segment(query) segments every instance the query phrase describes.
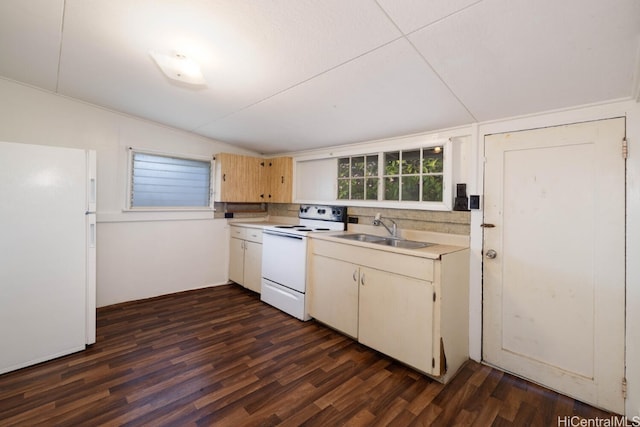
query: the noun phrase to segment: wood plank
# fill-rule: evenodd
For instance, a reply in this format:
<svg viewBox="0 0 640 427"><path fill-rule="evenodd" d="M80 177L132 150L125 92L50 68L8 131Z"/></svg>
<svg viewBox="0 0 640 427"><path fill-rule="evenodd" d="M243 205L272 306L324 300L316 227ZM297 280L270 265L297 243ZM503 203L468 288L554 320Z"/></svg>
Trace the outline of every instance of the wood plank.
<svg viewBox="0 0 640 427"><path fill-rule="evenodd" d="M447 387L314 321L301 322L261 302L255 294L236 285L226 285L105 307L98 310L98 341L85 351L0 376L0 425L54 425L59 426L144 425L257 426L396 425L551 425L559 416L608 417L607 413L489 367L469 361Z"/></svg>

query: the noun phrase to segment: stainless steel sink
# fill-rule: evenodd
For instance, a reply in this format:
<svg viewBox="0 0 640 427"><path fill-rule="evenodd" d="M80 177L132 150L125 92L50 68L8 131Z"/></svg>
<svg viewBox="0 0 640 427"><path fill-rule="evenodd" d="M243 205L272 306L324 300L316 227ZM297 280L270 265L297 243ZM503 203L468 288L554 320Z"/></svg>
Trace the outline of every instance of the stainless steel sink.
<svg viewBox="0 0 640 427"><path fill-rule="evenodd" d="M418 249L434 245L434 243L421 242L381 236L373 235L362 233L358 233L354 234L345 234L337 237L349 240L372 243L377 244L406 249Z"/></svg>
<svg viewBox="0 0 640 427"><path fill-rule="evenodd" d="M417 249L426 247L434 245L433 243L422 242L390 238L385 238L384 241L377 241L373 243L381 244L394 247L409 249Z"/></svg>
<svg viewBox="0 0 640 427"><path fill-rule="evenodd" d="M359 241L363 242L376 243L386 240L385 237L367 234L361 233L356 234L348 234L342 235L337 237L349 240Z"/></svg>

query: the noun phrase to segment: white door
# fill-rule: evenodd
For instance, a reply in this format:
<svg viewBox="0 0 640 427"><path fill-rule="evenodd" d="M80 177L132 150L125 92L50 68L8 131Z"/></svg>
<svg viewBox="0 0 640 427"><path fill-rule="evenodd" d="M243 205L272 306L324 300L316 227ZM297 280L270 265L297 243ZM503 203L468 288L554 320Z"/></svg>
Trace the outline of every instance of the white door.
<svg viewBox="0 0 640 427"><path fill-rule="evenodd" d="M625 210L625 165L621 149L625 131L625 119L619 118L550 128L487 136L485 140L485 179L483 313L483 358L488 363L593 405L620 413L624 410L622 387L624 372Z"/></svg>

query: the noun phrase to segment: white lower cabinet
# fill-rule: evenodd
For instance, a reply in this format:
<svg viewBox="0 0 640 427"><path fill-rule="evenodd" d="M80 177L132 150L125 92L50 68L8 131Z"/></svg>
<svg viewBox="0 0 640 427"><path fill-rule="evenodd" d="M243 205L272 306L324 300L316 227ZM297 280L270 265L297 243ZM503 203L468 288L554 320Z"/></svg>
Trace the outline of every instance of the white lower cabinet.
<svg viewBox="0 0 640 427"><path fill-rule="evenodd" d="M358 300L359 266L339 260L314 254L311 258L311 275L310 282L316 284L308 289L309 297L309 306L308 310L310 315L337 330L354 338L358 336Z"/></svg>
<svg viewBox="0 0 640 427"><path fill-rule="evenodd" d="M359 329L358 340L366 345L427 373L435 373L433 358L433 283L373 269L362 267L360 273L359 312Z"/></svg>
<svg viewBox="0 0 640 427"><path fill-rule="evenodd" d="M309 312L312 317L368 346L419 370L443 382L447 382L468 359L468 278L469 250L465 249L442 255L438 260L312 238L308 280Z"/></svg>
<svg viewBox="0 0 640 427"><path fill-rule="evenodd" d="M229 274L229 279L253 291L260 293L261 288L262 254L262 230L254 228L236 226L231 226L230 251Z"/></svg>

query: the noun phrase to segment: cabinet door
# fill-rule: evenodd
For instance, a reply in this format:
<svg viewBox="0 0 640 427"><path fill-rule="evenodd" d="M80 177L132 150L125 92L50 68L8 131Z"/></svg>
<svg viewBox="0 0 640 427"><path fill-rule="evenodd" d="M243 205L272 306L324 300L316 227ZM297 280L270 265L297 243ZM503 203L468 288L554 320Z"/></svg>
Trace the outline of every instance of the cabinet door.
<svg viewBox="0 0 640 427"><path fill-rule="evenodd" d="M260 293L261 288L262 264L262 244L245 240L244 279L244 286L253 291Z"/></svg>
<svg viewBox="0 0 640 427"><path fill-rule="evenodd" d="M244 283L244 258L245 254L244 247L244 243L245 241L241 239L231 238L230 241L230 251L229 274L229 279L237 283L242 284Z"/></svg>
<svg viewBox="0 0 640 427"><path fill-rule="evenodd" d="M310 266L310 280L308 292L309 296L309 311L311 316L324 323L352 337L358 337L358 291L359 269L356 265L342 261L317 255L312 255Z"/></svg>
<svg viewBox="0 0 640 427"><path fill-rule="evenodd" d="M292 157L279 157L266 160L266 164L268 167L265 182L268 196L266 201L274 203L291 203L292 197Z"/></svg>
<svg viewBox="0 0 640 427"><path fill-rule="evenodd" d="M433 355L433 283L367 268L361 267L359 293L359 341L364 344L418 369L427 373L433 373L432 361Z"/></svg>
<svg viewBox="0 0 640 427"><path fill-rule="evenodd" d="M220 201L233 202L261 202L265 200L260 197L263 193L263 187L262 183L264 166L262 159L257 158L226 153L219 153L216 157L216 161L219 162L220 168Z"/></svg>

